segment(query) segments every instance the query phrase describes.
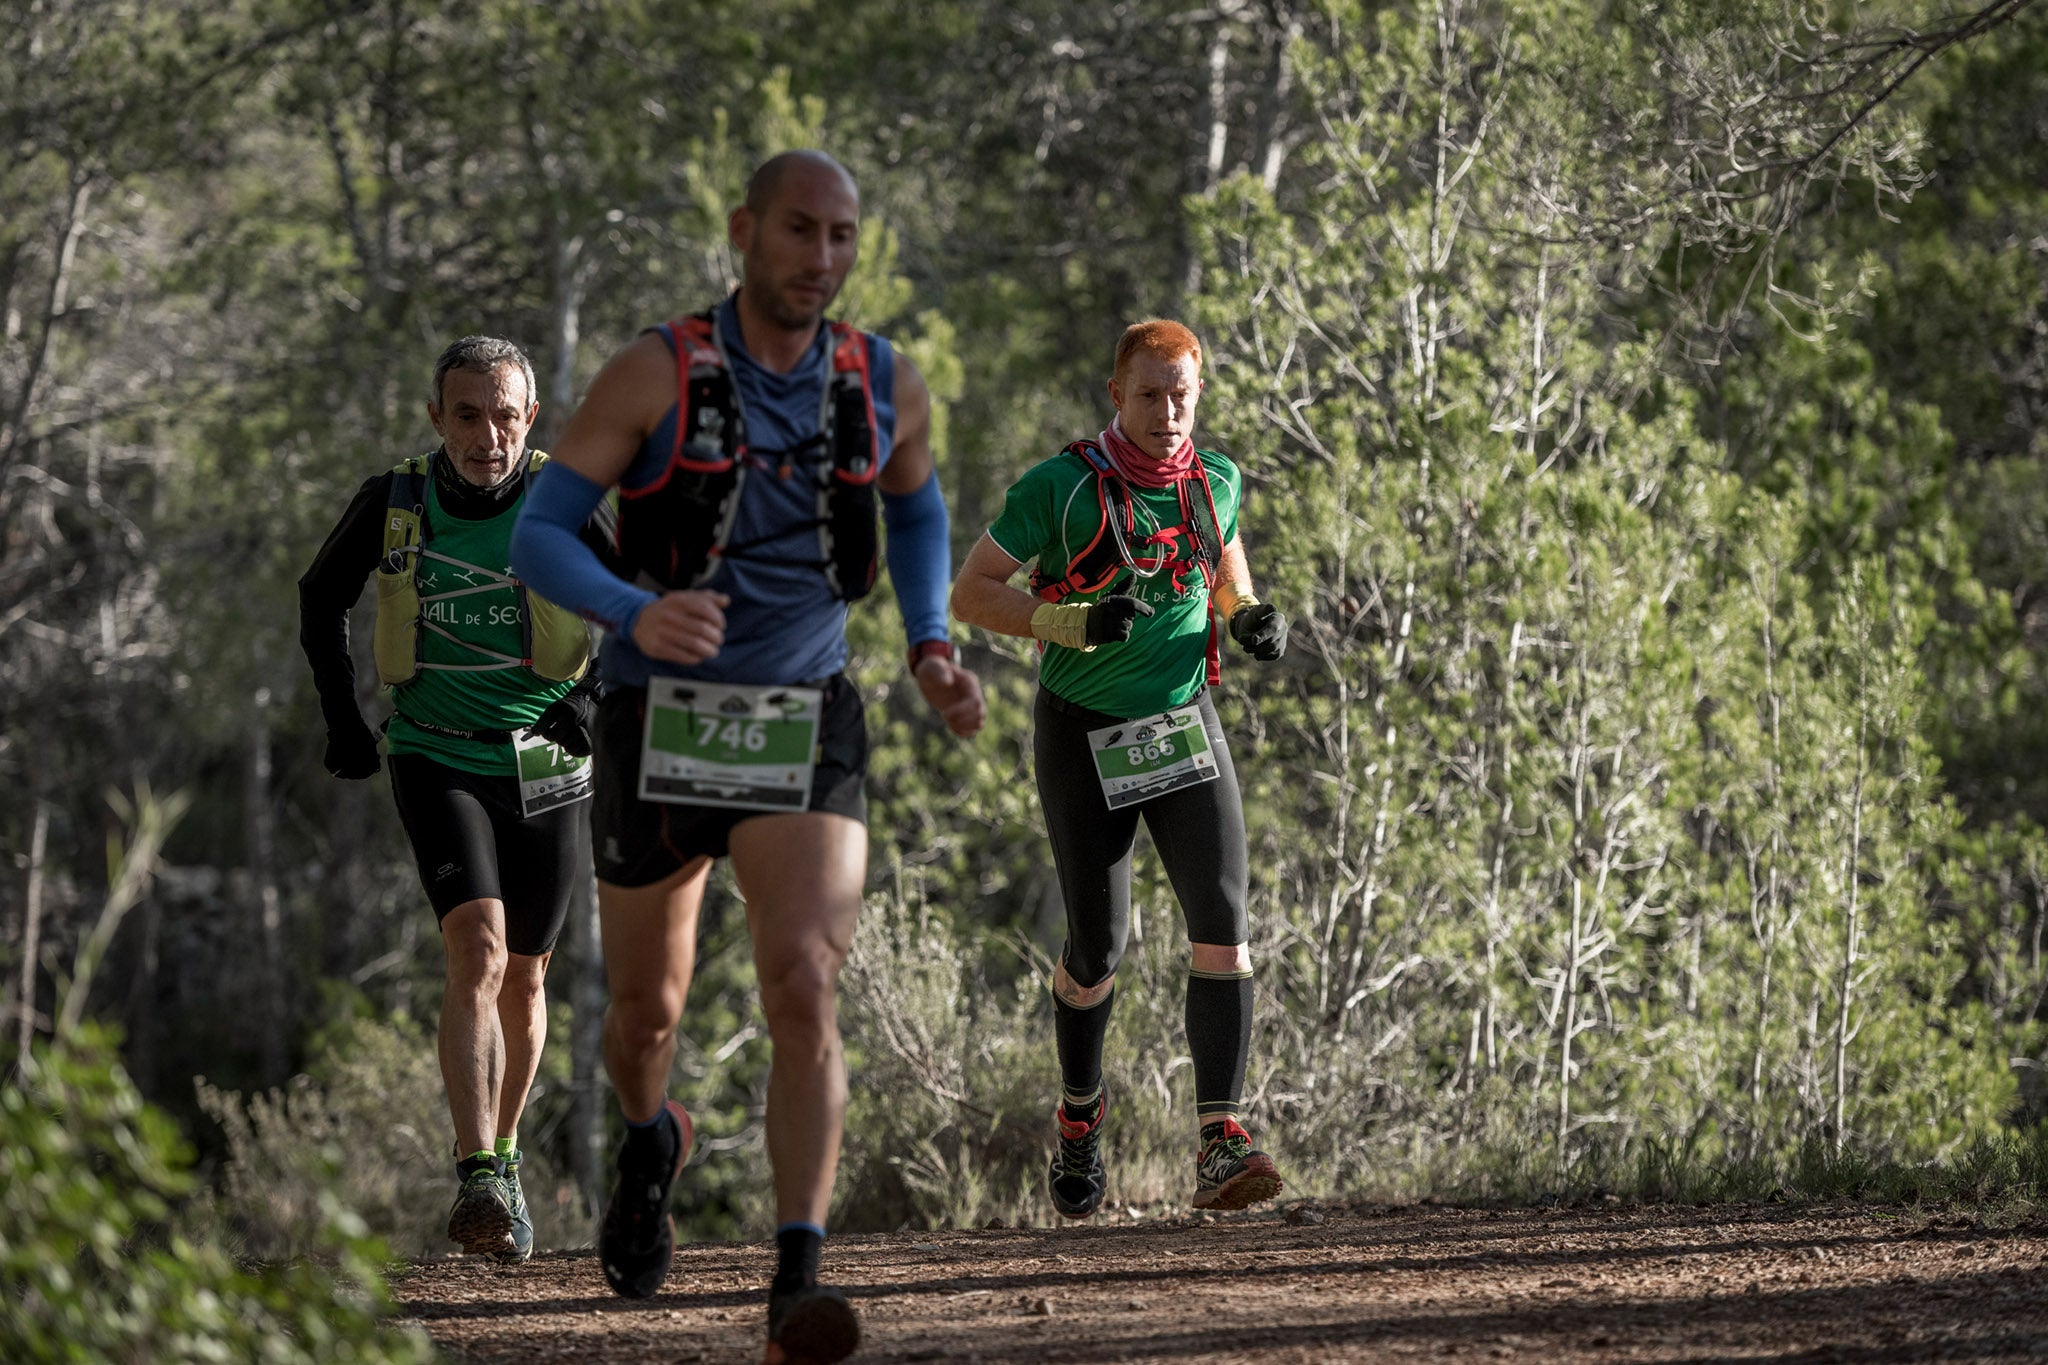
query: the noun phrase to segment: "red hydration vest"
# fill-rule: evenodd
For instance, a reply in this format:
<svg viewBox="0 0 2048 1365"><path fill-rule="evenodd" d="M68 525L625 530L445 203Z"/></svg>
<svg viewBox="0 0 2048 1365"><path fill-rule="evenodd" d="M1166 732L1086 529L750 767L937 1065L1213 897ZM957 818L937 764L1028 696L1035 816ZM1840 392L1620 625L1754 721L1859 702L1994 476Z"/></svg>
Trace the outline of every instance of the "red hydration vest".
<svg viewBox="0 0 2048 1365"><path fill-rule="evenodd" d="M1075 593L1092 593L1107 588L1123 570L1134 568L1133 544L1140 550L1157 546L1158 570L1177 575L1191 565L1199 569L1205 589L1212 593L1223 547L1206 467L1198 455L1191 472L1176 482L1182 521L1145 537L1138 533L1134 503L1127 486L1096 441L1080 440L1068 445L1062 453L1081 458L1095 473L1101 519L1092 540L1067 563L1064 575L1056 579L1034 567L1030 577L1030 589L1047 602L1059 603ZM1212 594L1208 602L1207 680L1212 686L1220 680L1219 634ZM1190 486L1199 484L1199 497Z"/></svg>

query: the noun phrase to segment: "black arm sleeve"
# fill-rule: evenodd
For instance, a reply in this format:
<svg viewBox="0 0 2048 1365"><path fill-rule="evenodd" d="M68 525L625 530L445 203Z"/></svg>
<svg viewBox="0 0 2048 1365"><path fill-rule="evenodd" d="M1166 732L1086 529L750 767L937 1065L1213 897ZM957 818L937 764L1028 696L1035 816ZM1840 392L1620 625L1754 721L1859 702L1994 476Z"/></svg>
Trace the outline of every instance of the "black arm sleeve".
<svg viewBox="0 0 2048 1365"><path fill-rule="evenodd" d="M375 570L383 551L383 518L388 500L391 475L387 472L365 481L299 582L301 627L300 644L311 666L325 724L330 733L364 725L355 697L355 672L349 637L349 612L361 594L365 580Z"/></svg>

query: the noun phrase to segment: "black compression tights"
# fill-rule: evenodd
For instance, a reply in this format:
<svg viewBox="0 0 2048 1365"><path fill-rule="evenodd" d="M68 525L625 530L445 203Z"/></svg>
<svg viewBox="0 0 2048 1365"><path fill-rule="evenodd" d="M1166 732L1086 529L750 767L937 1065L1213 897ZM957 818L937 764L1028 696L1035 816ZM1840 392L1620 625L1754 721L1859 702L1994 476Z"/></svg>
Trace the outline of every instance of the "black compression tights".
<svg viewBox="0 0 2048 1365"><path fill-rule="evenodd" d="M1181 906L1190 943L1234 946L1247 941L1247 854L1240 795L1228 745L1207 692L1197 702L1217 762L1218 778L1114 811L1107 808L1088 748L1087 731L1116 723L1120 718L1071 708L1041 689L1036 700L1034 748L1037 780L1067 914L1066 972L1078 986L1091 986L1108 979L1120 963L1129 933L1131 852L1138 822L1142 816Z"/></svg>

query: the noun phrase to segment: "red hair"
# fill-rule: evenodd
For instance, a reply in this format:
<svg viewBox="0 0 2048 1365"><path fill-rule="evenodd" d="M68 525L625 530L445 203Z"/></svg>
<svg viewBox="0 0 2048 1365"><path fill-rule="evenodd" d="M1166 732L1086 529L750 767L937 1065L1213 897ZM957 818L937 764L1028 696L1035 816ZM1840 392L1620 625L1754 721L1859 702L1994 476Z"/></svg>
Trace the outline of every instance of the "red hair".
<svg viewBox="0 0 2048 1365"><path fill-rule="evenodd" d="M1121 377L1128 361L1137 354L1153 355L1170 364L1183 356L1192 356L1198 369L1203 361L1200 341L1191 330L1175 320L1153 319L1133 324L1125 330L1116 348L1113 375Z"/></svg>

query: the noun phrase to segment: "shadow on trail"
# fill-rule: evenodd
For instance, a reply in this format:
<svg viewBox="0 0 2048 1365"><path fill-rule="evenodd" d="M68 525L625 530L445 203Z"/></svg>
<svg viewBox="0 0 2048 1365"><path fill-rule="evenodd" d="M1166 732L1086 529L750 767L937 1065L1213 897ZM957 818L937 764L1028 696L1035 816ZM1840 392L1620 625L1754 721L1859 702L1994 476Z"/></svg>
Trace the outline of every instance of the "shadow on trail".
<svg viewBox="0 0 2048 1365"><path fill-rule="evenodd" d="M1525 1358L1888 1362L1931 1359L2048 1359L2048 1281L2032 1266L1960 1262L1944 1244L1995 1244L2009 1239L1986 1231L1948 1233L1852 1210L1824 1218L1734 1220L1670 1209L1623 1213L1378 1216L1333 1211L1327 1223L1298 1227L1273 1219L835 1237L827 1276L863 1305L870 1336L860 1358L877 1362L1162 1361L1175 1358L1356 1362L1409 1355ZM423 1266L394 1285L406 1311L462 1360L500 1365L530 1360L627 1365L722 1360L756 1337L773 1250L765 1244L717 1243L680 1247L667 1291L648 1301L617 1298L606 1289L592 1251L552 1252L514 1269L460 1259ZM1916 1247L1919 1253L1882 1263L1876 1253Z"/></svg>
<svg viewBox="0 0 2048 1365"><path fill-rule="evenodd" d="M1213 1310L1185 1330L1121 1329L1115 1314L1088 1316L1085 1346L1063 1339L1059 1326L998 1310L980 1321L951 1319L944 1327L948 1358L994 1365L1015 1361L1144 1360L1203 1355L1224 1348L1255 1358L1258 1353L1342 1350L1346 1359L1370 1359L1383 1352L1464 1355L1509 1354L1524 1358L1611 1352L1634 1359L1651 1346L1660 1361L1693 1363L1742 1360L1881 1362L1936 1359L2038 1359L2048 1355L2048 1286L2031 1285L2031 1302L2006 1301L2003 1313L1987 1313L1998 1276L1970 1276L1923 1284L1954 1298L1952 1324L1930 1324L1927 1303L1903 1300L1892 1285L1874 1285L1699 1297L1622 1299L1462 1311L1450 1309L1357 1314L1355 1310L1317 1321L1312 1298L1297 1304L1291 1323L1231 1326L1227 1312ZM1744 1333L1757 1321L1776 1318L1798 1324L1802 1336L1821 1343L1875 1335L1889 1340L1760 1353ZM877 1360L930 1358L921 1342L936 1337L907 1324L892 1340L875 1342Z"/></svg>

